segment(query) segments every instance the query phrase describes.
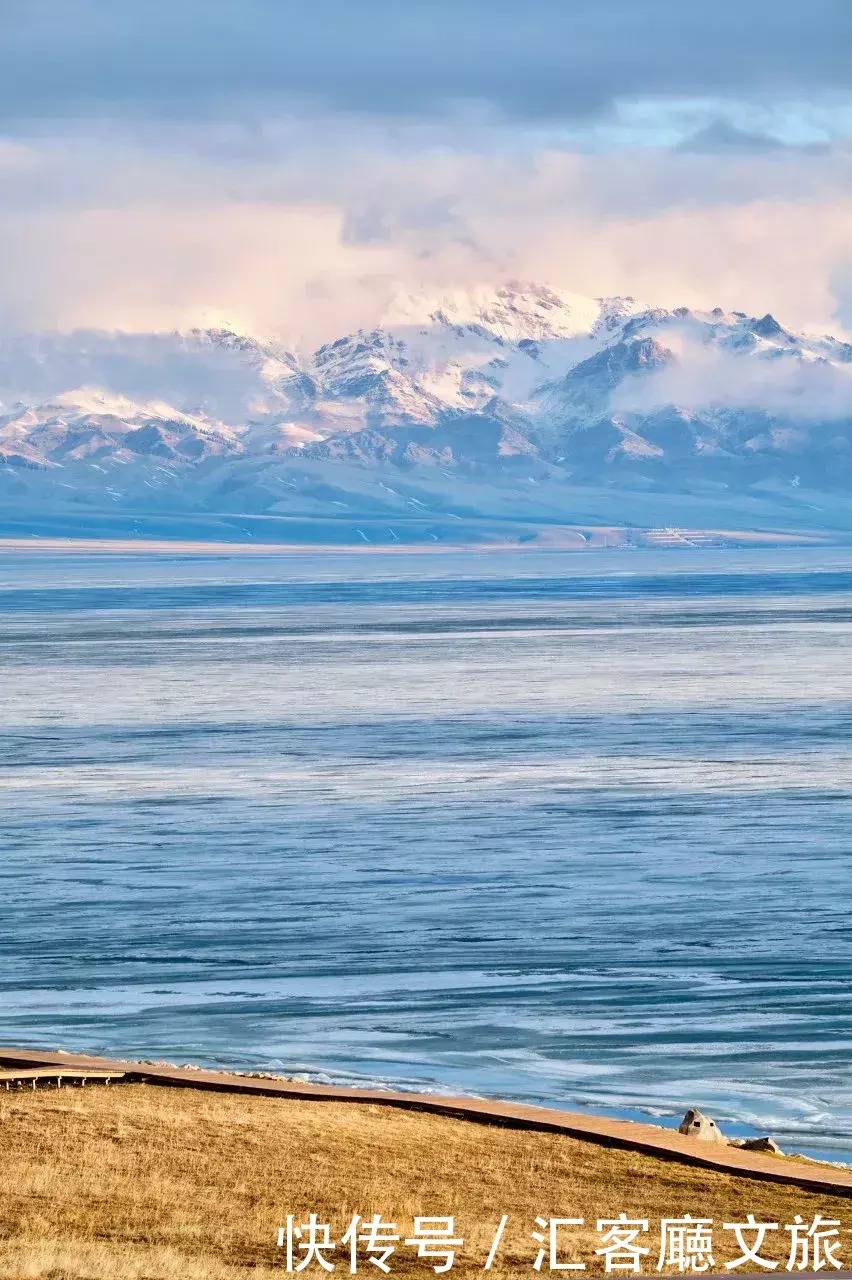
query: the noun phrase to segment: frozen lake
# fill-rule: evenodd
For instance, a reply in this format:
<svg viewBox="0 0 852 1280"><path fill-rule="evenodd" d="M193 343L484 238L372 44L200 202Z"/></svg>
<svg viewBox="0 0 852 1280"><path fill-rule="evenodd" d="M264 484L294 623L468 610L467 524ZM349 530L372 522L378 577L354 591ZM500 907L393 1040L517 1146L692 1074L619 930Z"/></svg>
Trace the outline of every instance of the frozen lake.
<svg viewBox="0 0 852 1280"><path fill-rule="evenodd" d="M670 1120L697 1103L733 1132L770 1131L790 1149L821 1150L852 1161L852 835L852 553L817 552L524 553L217 556L0 553L2 860L0 864L0 1041L278 1070L320 1080L392 1082Z"/></svg>

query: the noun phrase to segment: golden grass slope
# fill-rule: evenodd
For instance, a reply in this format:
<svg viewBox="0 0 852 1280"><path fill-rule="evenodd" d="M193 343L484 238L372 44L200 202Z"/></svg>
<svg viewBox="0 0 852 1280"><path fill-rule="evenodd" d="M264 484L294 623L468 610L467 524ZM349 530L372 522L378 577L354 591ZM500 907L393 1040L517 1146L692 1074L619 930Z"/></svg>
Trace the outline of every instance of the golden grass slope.
<svg viewBox="0 0 852 1280"><path fill-rule="evenodd" d="M841 1260L852 1265L852 1201L717 1173L556 1135L506 1129L377 1106L245 1097L139 1085L0 1093L0 1278L36 1280L267 1280L284 1274L283 1251L276 1247L276 1231L290 1212L301 1221L313 1210L338 1241L352 1216L379 1213L407 1237L415 1215L454 1215L456 1233L464 1238L450 1276L480 1275L496 1225L504 1213L511 1217L490 1276L548 1275L531 1267L539 1246L530 1238L536 1216L584 1218L587 1226L571 1229L570 1247L591 1273L603 1271L596 1221L621 1213L650 1220L642 1274L657 1274L660 1218L689 1214L715 1220L715 1266L739 1256L734 1235L720 1230L722 1222L743 1221L747 1213L783 1225L818 1213L841 1221ZM401 1244L389 1261L392 1275L432 1277L432 1265ZM786 1263L790 1238L780 1231L762 1253ZM349 1275L349 1254L337 1252L335 1275ZM364 1259L358 1273L379 1278L383 1273ZM328 1275L313 1262L302 1276Z"/></svg>

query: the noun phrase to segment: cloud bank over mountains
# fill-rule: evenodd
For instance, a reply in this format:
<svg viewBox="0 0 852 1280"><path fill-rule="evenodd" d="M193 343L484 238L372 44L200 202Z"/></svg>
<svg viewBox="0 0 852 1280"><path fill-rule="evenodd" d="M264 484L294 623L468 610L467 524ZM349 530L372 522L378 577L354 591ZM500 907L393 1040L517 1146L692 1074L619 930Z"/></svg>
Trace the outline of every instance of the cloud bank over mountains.
<svg viewBox="0 0 852 1280"><path fill-rule="evenodd" d="M806 11L786 0L691 5L664 0L538 0L527 6L487 0L320 0L309 6L278 0L133 4L128 0L38 0L0 13L0 332L83 327L146 331L224 325L310 349L328 337L378 320L396 288L446 289L527 277L595 296L628 293L665 305L778 312L798 327L852 331L852 109L847 96L852 10L844 0L820 0Z"/></svg>

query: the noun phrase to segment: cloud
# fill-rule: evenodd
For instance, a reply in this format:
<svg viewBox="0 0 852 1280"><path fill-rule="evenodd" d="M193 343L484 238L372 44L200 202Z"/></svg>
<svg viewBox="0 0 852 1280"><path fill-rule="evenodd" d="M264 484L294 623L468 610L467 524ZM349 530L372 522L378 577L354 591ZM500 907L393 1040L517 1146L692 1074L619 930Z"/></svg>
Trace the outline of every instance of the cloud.
<svg viewBox="0 0 852 1280"><path fill-rule="evenodd" d="M848 89L852 10L847 0L813 0L806 12L796 0L717 0L711 5L672 0L538 0L525 6L509 0L253 0L150 0L143 5L127 0L4 0L0 13L0 121L121 115L185 118L250 118L268 113L270 100L310 102L317 107L390 115L439 113L455 101L479 101L505 117L521 119L574 119L606 114L618 99L678 97L805 98Z"/></svg>
<svg viewBox="0 0 852 1280"><path fill-rule="evenodd" d="M679 150L699 154L716 154L737 153L745 155L775 153L789 151L825 154L831 150L828 142L789 143L769 133L739 128L728 120L716 118L679 143Z"/></svg>
<svg viewBox="0 0 852 1280"><path fill-rule="evenodd" d="M386 289L386 281L404 273L404 264L393 247L378 251L343 244L341 211L323 206L286 207L242 202L198 209L195 205L141 206L133 209L93 209L23 220L0 219L0 260L4 281L0 319L6 330L88 328L165 331L202 326L265 334L283 333L295 345L313 345L339 327L352 330L361 323L377 288Z"/></svg>
<svg viewBox="0 0 852 1280"><path fill-rule="evenodd" d="M527 175L483 163L455 193L453 236L407 215L397 219L389 195L387 216L374 225L353 222L344 202L165 201L110 208L88 208L0 218L0 254L6 327L165 329L220 324L308 344L378 321L394 288L441 290L514 278L533 279L594 296L627 293L665 305L737 308L761 315L769 309L789 325L828 331L836 327L838 263L850 261L848 229L852 221L852 198L748 202L703 209L676 207L631 215L613 206L597 205L580 179L560 187L565 204L528 181L525 201L517 198Z"/></svg>
<svg viewBox="0 0 852 1280"><path fill-rule="evenodd" d="M705 344L681 331L673 334L669 345L676 355L674 362L647 377L630 379L619 387L613 397L613 410L618 413L647 413L675 404L688 411L700 411L715 406L762 411L795 420L839 420L852 418L852 366L799 358L793 350L770 358L763 355L738 354Z"/></svg>
<svg viewBox="0 0 852 1280"><path fill-rule="evenodd" d="M9 329L82 326L167 329L222 323L306 345L379 320L394 288L437 291L515 278L532 279L595 296L627 292L656 303L776 313L784 323L801 328L836 329L838 304L848 300L852 265L852 180L845 154L693 155L650 148L594 155L508 141L505 132L472 127L455 149L446 145L445 129L358 122L338 117L314 117L307 121L269 120L257 145L241 151L228 129L136 133L128 124L11 144L0 155L4 197L0 214L0 324Z"/></svg>

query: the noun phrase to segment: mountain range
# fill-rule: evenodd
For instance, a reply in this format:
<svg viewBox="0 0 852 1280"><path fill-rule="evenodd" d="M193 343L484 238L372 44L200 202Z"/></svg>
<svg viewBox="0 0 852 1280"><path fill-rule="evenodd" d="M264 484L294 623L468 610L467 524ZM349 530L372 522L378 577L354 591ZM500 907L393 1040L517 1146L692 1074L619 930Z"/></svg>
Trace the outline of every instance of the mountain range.
<svg viewBox="0 0 852 1280"><path fill-rule="evenodd" d="M84 331L0 337L0 531L7 533L164 534L307 542L399 542L543 538L561 528L588 540L590 530L607 527L638 531L674 526L696 529L852 532L852 345L835 336L795 333L769 314L648 307L628 297L591 299L534 284L513 284L434 296L397 294L379 325L341 336L308 353L220 328L156 334Z"/></svg>

